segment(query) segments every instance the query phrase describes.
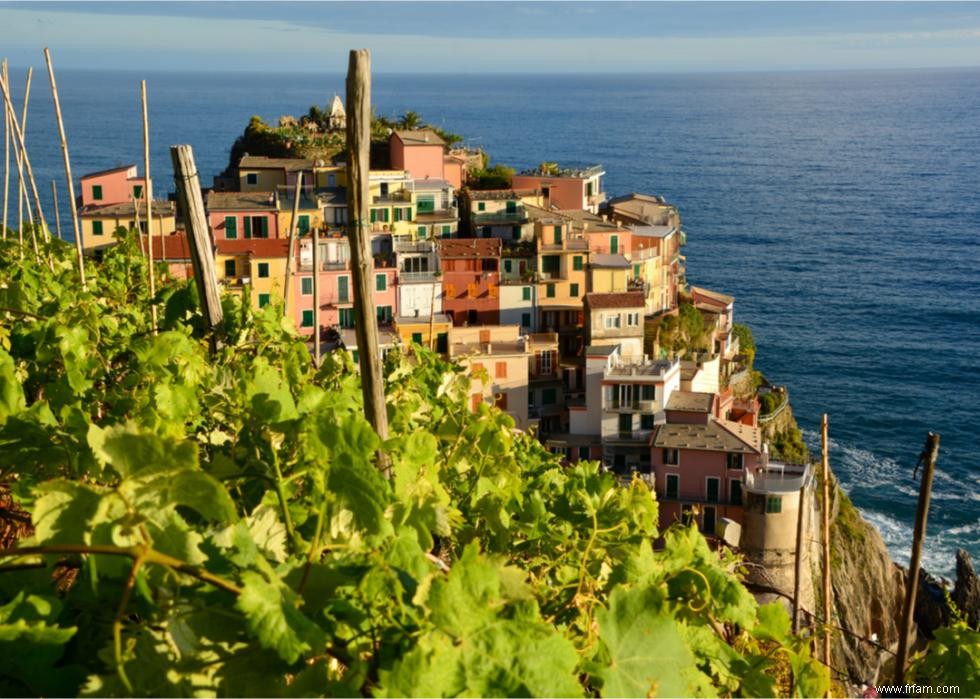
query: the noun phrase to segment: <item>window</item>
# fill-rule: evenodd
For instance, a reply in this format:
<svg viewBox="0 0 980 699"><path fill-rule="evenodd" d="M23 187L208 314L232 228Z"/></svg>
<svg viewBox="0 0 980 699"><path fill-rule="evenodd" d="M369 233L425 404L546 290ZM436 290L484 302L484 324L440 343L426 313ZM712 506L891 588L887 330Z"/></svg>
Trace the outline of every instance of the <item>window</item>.
<svg viewBox="0 0 980 699"><path fill-rule="evenodd" d="M590 451L589 447L578 447L578 457L579 461L585 461L589 460L590 456Z"/></svg>
<svg viewBox="0 0 980 699"><path fill-rule="evenodd" d="M234 259L229 259L224 261L224 270L225 276L231 278L236 276L236 264Z"/></svg>
<svg viewBox="0 0 980 699"><path fill-rule="evenodd" d="M531 300L531 287L522 287L522 300L527 301Z"/></svg>
<svg viewBox="0 0 980 699"><path fill-rule="evenodd" d="M312 327L314 319L314 311L311 309L307 309L302 311L302 318L301 327Z"/></svg>
<svg viewBox="0 0 980 699"><path fill-rule="evenodd" d="M446 237L450 236L452 232L451 227L451 225L447 224L442 226L442 234L445 238Z"/></svg>
<svg viewBox="0 0 980 699"><path fill-rule="evenodd" d="M342 303L346 303L350 302L349 289L349 277L345 276L340 276L338 279L338 302Z"/></svg>
<svg viewBox="0 0 980 699"><path fill-rule="evenodd" d="M729 453L727 456L727 469L740 470L743 468L743 463L744 455L739 453Z"/></svg>
<svg viewBox="0 0 980 699"><path fill-rule="evenodd" d="M435 211L435 199L434 195L423 195L418 197L417 202L417 209L418 213L431 213Z"/></svg>
<svg viewBox="0 0 980 699"><path fill-rule="evenodd" d="M503 268L505 273L511 273L512 271L512 260L506 258L503 262Z"/></svg>
<svg viewBox="0 0 980 699"><path fill-rule="evenodd" d="M391 322L393 315L392 306L377 306L377 319L380 324L387 324Z"/></svg>
<svg viewBox="0 0 980 699"><path fill-rule="evenodd" d="M486 272L497 272L497 260L493 258L482 258L480 261L480 267L481 271Z"/></svg>
<svg viewBox="0 0 980 699"><path fill-rule="evenodd" d="M679 475L675 474L666 474L666 483L665 498L670 499L677 499L679 495Z"/></svg>
<svg viewBox="0 0 980 699"><path fill-rule="evenodd" d="M376 291L383 292L387 290L387 274L376 274Z"/></svg>
<svg viewBox="0 0 980 699"><path fill-rule="evenodd" d="M444 332L436 334L436 351L440 353L444 354L448 353L448 333Z"/></svg>
<svg viewBox="0 0 980 699"><path fill-rule="evenodd" d="M618 242L618 235L610 235L610 253L614 254L618 253L619 249Z"/></svg>
<svg viewBox="0 0 980 699"><path fill-rule="evenodd" d="M354 328L354 313L352 308L341 308L339 311L339 324L341 328Z"/></svg>
<svg viewBox="0 0 980 699"><path fill-rule="evenodd" d="M706 477L706 500L709 502L719 502L720 492L720 479L716 477Z"/></svg>
<svg viewBox="0 0 980 699"><path fill-rule="evenodd" d="M594 185L591 181L586 183L586 192L587 196L591 197L593 194L593 189Z"/></svg>
<svg viewBox="0 0 980 699"><path fill-rule="evenodd" d="M550 283L546 285L546 298L555 298L555 284Z"/></svg>
<svg viewBox="0 0 980 699"><path fill-rule="evenodd" d="M649 400L650 401L655 400L655 386L647 384L641 387L641 394L640 399L645 401Z"/></svg>
<svg viewBox="0 0 980 699"><path fill-rule="evenodd" d="M521 326L526 328L530 328L531 324L531 313L522 313L521 320Z"/></svg>
<svg viewBox="0 0 980 699"><path fill-rule="evenodd" d="M103 225L103 221L92 221L92 229L93 235L100 236L104 235Z"/></svg>
<svg viewBox="0 0 980 699"><path fill-rule="evenodd" d="M495 378L499 379L503 379L507 378L507 362L496 362L495 369Z"/></svg>
<svg viewBox="0 0 980 699"><path fill-rule="evenodd" d="M511 232L511 236L513 240L521 240L521 226L513 226Z"/></svg>
<svg viewBox="0 0 980 699"><path fill-rule="evenodd" d="M620 314L603 314L604 325L605 329L614 329L620 327Z"/></svg>
<svg viewBox="0 0 980 699"><path fill-rule="evenodd" d="M260 278L268 278L270 274L269 263L265 262L260 262L257 266L257 276Z"/></svg>
<svg viewBox="0 0 980 699"><path fill-rule="evenodd" d="M92 196L94 200L102 200L103 196L103 190L101 185L93 185L92 190Z"/></svg>
<svg viewBox="0 0 980 699"><path fill-rule="evenodd" d="M628 438L632 436L633 428L633 416L629 413L620 413L618 420L618 424L620 436Z"/></svg>
<svg viewBox="0 0 980 699"><path fill-rule="evenodd" d="M270 301L270 293L259 293L258 296L258 304L259 308L263 308L268 305L269 305Z"/></svg>
<svg viewBox="0 0 980 699"><path fill-rule="evenodd" d="M579 295L579 283L570 283L570 296L576 299Z"/></svg>
<svg viewBox="0 0 980 699"><path fill-rule="evenodd" d="M300 235L304 235L308 233L310 229L310 219L309 215L300 215L298 221L298 231Z"/></svg>
<svg viewBox="0 0 980 699"><path fill-rule="evenodd" d="M716 508L708 506L704 508L703 515L703 533L711 535L715 534L716 522Z"/></svg>
<svg viewBox="0 0 980 699"><path fill-rule="evenodd" d="M517 209L517 201L506 201L506 213L516 213Z"/></svg>
<svg viewBox="0 0 980 699"><path fill-rule="evenodd" d="M133 197L136 199L141 199L143 195L143 185L134 185L133 190Z"/></svg>
<svg viewBox="0 0 980 699"><path fill-rule="evenodd" d="M557 224L554 228L554 243L559 246L562 242L562 226Z"/></svg>
<svg viewBox="0 0 980 699"><path fill-rule="evenodd" d="M542 401L543 405L554 405L557 401L557 392L555 388L547 388L542 391Z"/></svg>
<svg viewBox="0 0 980 699"><path fill-rule="evenodd" d="M583 257L578 255L573 257L573 268L575 271L579 271L583 270L584 266L583 261Z"/></svg>
<svg viewBox="0 0 980 699"><path fill-rule="evenodd" d="M541 352L540 357L539 373L546 374L552 373L553 367L553 352L549 350Z"/></svg>
<svg viewBox="0 0 980 699"><path fill-rule="evenodd" d="M237 239L237 218L234 216L226 216L224 221L225 235L226 239Z"/></svg>
<svg viewBox="0 0 980 699"><path fill-rule="evenodd" d="M268 218L260 216L252 217L252 233L255 238L268 238ZM246 223L249 221L246 218Z"/></svg>
<svg viewBox="0 0 980 699"><path fill-rule="evenodd" d="M258 173L247 173L246 178L246 183L249 185L254 185L258 184Z"/></svg>
<svg viewBox="0 0 980 699"><path fill-rule="evenodd" d="M416 333L412 333L412 341L413 343L421 345L423 341L423 336L421 332Z"/></svg>
<svg viewBox="0 0 980 699"><path fill-rule="evenodd" d="M421 225L417 227L417 235L422 238L426 238L427 236L427 230L426 226L422 225Z"/></svg>
<svg viewBox="0 0 980 699"><path fill-rule="evenodd" d="M478 291L476 283L469 283L467 286L467 294L468 298L473 299L477 297Z"/></svg>
<svg viewBox="0 0 980 699"><path fill-rule="evenodd" d="M477 210L482 212L486 210L486 206L485 202L480 201L482 202L478 202L477 206Z"/></svg>
<svg viewBox="0 0 980 699"><path fill-rule="evenodd" d="M301 295L313 295L313 277L302 277L301 280Z"/></svg>
<svg viewBox="0 0 980 699"><path fill-rule="evenodd" d="M679 453L677 449L669 448L664 448L662 451L662 457L664 465L672 465L676 466L679 465Z"/></svg>
<svg viewBox="0 0 980 699"><path fill-rule="evenodd" d="M398 207L397 207L393 209L394 213L394 221L397 222L402 220L402 208Z"/></svg>
<svg viewBox="0 0 980 699"><path fill-rule="evenodd" d="M355 364L359 363L359 354L357 350L353 350L351 354L352 354L352 360Z"/></svg>
<svg viewBox="0 0 980 699"><path fill-rule="evenodd" d="M411 222L412 220L412 211L411 207L408 207L404 209L404 220Z"/></svg>
<svg viewBox="0 0 980 699"><path fill-rule="evenodd" d="M641 414L640 421L640 428L643 430L652 430L654 427L654 414Z"/></svg>
<svg viewBox="0 0 980 699"><path fill-rule="evenodd" d="M637 327L639 324L639 313L633 312L629 312L627 315L627 327Z"/></svg>
<svg viewBox="0 0 980 699"><path fill-rule="evenodd" d="M733 505L742 505L742 484L740 480L736 479L730 481L730 503Z"/></svg>
<svg viewBox="0 0 980 699"><path fill-rule="evenodd" d="M776 514L781 513L781 496L768 496L766 499L766 514Z"/></svg>

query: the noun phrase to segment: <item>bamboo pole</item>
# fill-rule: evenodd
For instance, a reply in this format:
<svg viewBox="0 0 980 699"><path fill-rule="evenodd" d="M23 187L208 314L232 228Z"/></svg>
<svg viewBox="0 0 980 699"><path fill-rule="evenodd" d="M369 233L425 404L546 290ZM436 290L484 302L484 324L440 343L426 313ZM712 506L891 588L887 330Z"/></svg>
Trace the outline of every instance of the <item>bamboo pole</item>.
<svg viewBox="0 0 980 699"><path fill-rule="evenodd" d="M11 129L9 121L9 115L4 107L4 158L5 162L4 171L3 217L2 223L3 227L2 235L4 240L6 240L8 228L9 179L10 161L10 133ZM0 69L0 80L6 88L8 83L7 80L8 73L7 64L7 60L3 59Z"/></svg>
<svg viewBox="0 0 980 699"><path fill-rule="evenodd" d="M133 195L131 199L134 209L134 215L133 228L138 240L141 253L141 257L146 258L146 252L145 245L141 231L140 221L139 200Z"/></svg>
<svg viewBox="0 0 980 699"><path fill-rule="evenodd" d="M804 518L807 486L805 482L799 492L799 499L796 538L796 543L794 575L792 631L794 635L799 632L800 612L800 598L802 574L804 531Z"/></svg>
<svg viewBox="0 0 980 699"><path fill-rule="evenodd" d="M223 314L215 271L214 254L198 176L191 145L175 145L170 147L179 206L183 214L187 231L187 240L206 327L209 334L212 354L218 350L218 340L216 334L223 319Z"/></svg>
<svg viewBox="0 0 980 699"><path fill-rule="evenodd" d="M904 684L904 678L908 655L908 641L912 631L913 615L917 594L922 547L925 537L932 487L932 483L940 442L940 435L929 431L923 451L919 458L919 465L924 464L924 470L919 493L912 549L908 575L908 583L903 607L902 624L899 630L899 642L895 668L894 683L898 685Z"/></svg>
<svg viewBox="0 0 980 699"><path fill-rule="evenodd" d="M300 194L303 177L302 171L298 171L297 176L289 238L288 250L286 263L283 294L284 298L284 314L288 317L292 267L294 263L296 234L300 199ZM317 276L315 272L314 281L316 285Z"/></svg>
<svg viewBox="0 0 980 699"><path fill-rule="evenodd" d="M831 570L830 521L830 505L828 415L823 413L821 429L822 448L821 469L823 502L822 513L823 575L823 608L824 626L822 644L824 665L831 668L831 593L832 589Z"/></svg>
<svg viewBox="0 0 980 699"><path fill-rule="evenodd" d="M56 226L56 231L58 239L61 240L62 236L60 218L57 189L55 180L51 180L51 184Z"/></svg>
<svg viewBox="0 0 980 699"><path fill-rule="evenodd" d="M9 97L9 85L3 87L5 113L8 117L8 122L19 132L18 124ZM14 158L18 173L18 183L21 188L25 179L24 174L24 162L21 156L21 150L18 142L15 138L14 143ZM35 259L39 262L40 258L34 230L34 220L32 211L29 206L27 212L30 223ZM23 233L22 209L19 209L18 239L20 258L23 259L24 238ZM18 202L20 205L20 198L21 190L18 190Z"/></svg>
<svg viewBox="0 0 980 699"><path fill-rule="evenodd" d="M83 236L78 218L76 198L71 170L69 154L56 83L49 49L45 47L44 52L49 78L65 167L69 201L72 215L73 231L77 256L80 280L82 287L86 287L86 279L83 252Z"/></svg>
<svg viewBox="0 0 980 699"><path fill-rule="evenodd" d="M27 74L21 120L21 130L26 144L26 135L27 117L33 68L29 66ZM28 197L26 185L22 178L18 180L19 191L18 194L18 229L21 230L23 225L24 209L24 203L26 202L28 211L30 211L30 201ZM18 165L22 169L23 157L22 152L18 157ZM33 219L32 222L32 236L37 237L33 230Z"/></svg>
<svg viewBox="0 0 980 699"><path fill-rule="evenodd" d="M312 252L313 274L314 318L314 364L319 369L321 362L321 302L319 294L319 269L320 265L319 252L319 235L318 228L314 225L312 233L312 238L313 248Z"/></svg>
<svg viewBox="0 0 980 699"><path fill-rule="evenodd" d="M370 94L371 90L370 53L366 48L350 51L346 85L347 119L347 145L349 236L355 297L354 314L365 413L369 421L382 440L387 439L388 431L373 288L371 284L372 259L368 229L370 196L369 181L369 159L371 116ZM379 454L378 465L386 475L390 477L390 469L384 454Z"/></svg>
<svg viewBox="0 0 980 699"><path fill-rule="evenodd" d="M153 300L156 294L155 274L152 244L153 237L152 232L152 183L150 175L150 154L148 128L148 112L146 90L146 81L142 79L141 85L142 120L143 130L144 160L144 184L143 191L145 206L145 214L147 226L147 249L150 298L151 327L153 334L156 334L158 321L156 307ZM164 243L161 239L161 248ZM142 241L142 234L139 235Z"/></svg>

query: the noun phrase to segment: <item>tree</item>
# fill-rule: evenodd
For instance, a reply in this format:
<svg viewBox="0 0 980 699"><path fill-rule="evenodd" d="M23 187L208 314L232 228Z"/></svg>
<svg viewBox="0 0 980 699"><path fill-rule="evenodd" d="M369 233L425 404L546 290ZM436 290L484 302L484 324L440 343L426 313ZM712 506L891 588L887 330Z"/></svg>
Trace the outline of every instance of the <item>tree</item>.
<svg viewBox="0 0 980 699"><path fill-rule="evenodd" d="M399 128L407 130L414 130L420 128L423 124L421 115L417 112L409 110L404 113L399 120L398 123Z"/></svg>

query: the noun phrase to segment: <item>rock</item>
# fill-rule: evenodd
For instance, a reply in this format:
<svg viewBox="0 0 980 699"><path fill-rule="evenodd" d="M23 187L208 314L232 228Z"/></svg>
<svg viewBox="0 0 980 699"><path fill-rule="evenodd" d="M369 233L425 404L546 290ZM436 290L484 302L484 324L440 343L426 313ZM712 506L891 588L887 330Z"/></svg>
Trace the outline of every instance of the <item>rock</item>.
<svg viewBox="0 0 980 699"><path fill-rule="evenodd" d="M977 575L970 556L965 550L958 549L956 555L956 582L952 595L952 599L971 627L976 628L980 623L980 579Z"/></svg>
<svg viewBox="0 0 980 699"><path fill-rule="evenodd" d="M949 624L951 615L946 599L947 588L941 581L920 568L919 573L919 580L913 616L914 621L919 631L927 638L931 639L935 630ZM907 570L905 574L907 580L908 574Z"/></svg>

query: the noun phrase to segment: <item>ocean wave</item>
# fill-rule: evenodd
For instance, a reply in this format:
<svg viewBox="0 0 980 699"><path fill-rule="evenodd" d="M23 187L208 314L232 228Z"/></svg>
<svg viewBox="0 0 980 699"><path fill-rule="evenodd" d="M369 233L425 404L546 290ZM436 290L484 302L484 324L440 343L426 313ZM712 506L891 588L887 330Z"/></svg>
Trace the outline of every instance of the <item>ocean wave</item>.
<svg viewBox="0 0 980 699"><path fill-rule="evenodd" d="M905 568L910 564L913 529L890 515L878 510L863 510L862 514L880 533L893 560ZM955 550L957 546L949 540L949 535L954 534L952 529L927 535L922 550L921 567L931 574L951 579L955 576ZM964 530L955 534L968 533L970 530L963 528L955 528Z"/></svg>

